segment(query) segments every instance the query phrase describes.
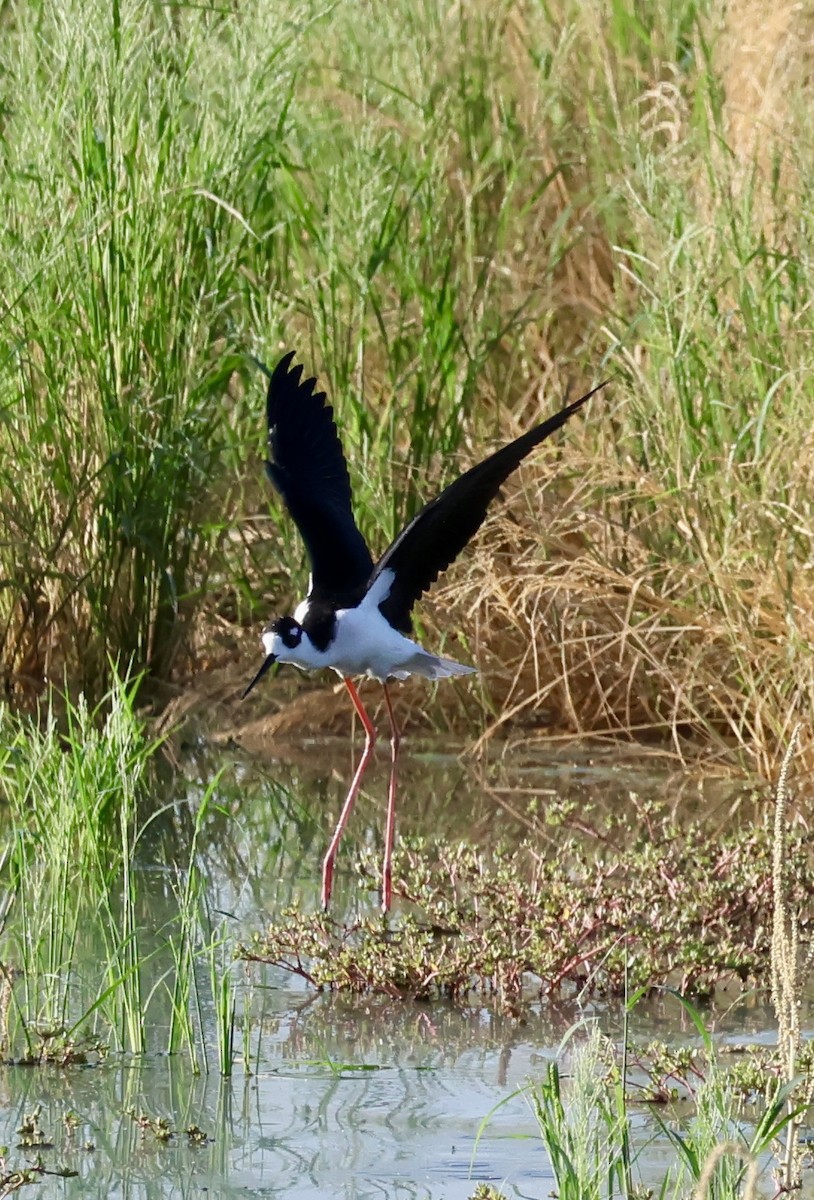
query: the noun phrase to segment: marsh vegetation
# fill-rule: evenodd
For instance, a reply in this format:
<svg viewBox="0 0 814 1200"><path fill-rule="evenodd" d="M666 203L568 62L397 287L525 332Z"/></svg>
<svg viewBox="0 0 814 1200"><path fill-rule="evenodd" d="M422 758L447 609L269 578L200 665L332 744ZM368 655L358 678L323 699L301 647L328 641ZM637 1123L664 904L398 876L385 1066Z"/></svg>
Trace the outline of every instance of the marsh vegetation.
<svg viewBox="0 0 814 1200"><path fill-rule="evenodd" d="M809 721L814 697L812 542L812 141L807 14L792 5L557 0L549 5L472 2L157 4L149 0L38 0L0 4L0 282L0 614L2 859L0 1024L6 1073L27 1067L96 1073L163 1053L177 1066L173 1120L149 1108L135 1085L103 1093L127 1155L146 1138L204 1153L216 1105L181 1104L207 1075L251 1075L266 1043L265 987L281 964L328 989L382 993L446 1030L444 1004L486 1005L519 1029L541 992L544 1006L678 985L700 1005L726 980L770 989L778 1052L752 1058L739 1092L700 1023L703 1056L681 1076L694 1105L664 1119L681 1167L660 1194L736 1196L771 1159L784 1189L799 1181L811 1084L800 1006L810 965ZM524 837L470 818L479 784L419 784L433 801L401 851L401 924L390 929L360 906L335 923L314 918L299 872L329 825L334 793L324 780L305 802L279 764L261 778L272 827L242 805L244 781L261 768L225 749L179 800L172 771L218 726L236 732L235 697L255 661L257 625L301 596L306 572L301 548L262 479L262 383L245 354L272 361L292 347L325 384L342 425L362 531L377 549L447 477L603 377L612 382L581 419L526 465L471 548L421 610L426 641L480 667L473 684L402 690L411 733L454 735L473 761L610 738L754 789L726 823L648 795L623 797L616 812L536 783L511 786ZM562 1058L571 1074L537 1070L532 1103L562 1198L634 1193L625 1032L611 1045L594 1033ZM255 741L349 731L328 687L290 675L252 699ZM25 1164L2 1160L0 1195L46 1179L47 1116L26 1093L18 1114ZM279 1012L274 1035L289 1021L292 1052L339 1079L341 1065ZM62 1164L82 1173L87 1165L66 1099ZM257 855L274 889L236 918ZM467 828L430 842L446 795ZM666 1058L640 1056L654 1094L670 1090ZM354 868L365 897L372 851L362 835ZM174 716L196 705L200 716L167 742ZM799 723L790 784L775 784Z"/></svg>
<svg viewBox="0 0 814 1200"><path fill-rule="evenodd" d="M293 345L329 388L350 450L361 527L377 548L450 471L557 406L571 390L607 376L614 381L562 447L546 447L425 614L428 635L440 645L456 631L482 672L473 688L449 689L419 722L506 735L540 729L667 739L681 755L703 748L769 775L791 723L811 709L810 494L810 105L788 80L804 79L802 42L779 6L755 75L744 72L753 38L748 6L651 6L563 3L537 10L507 5L400 3L386 10L261 3L227 9L70 0L3 10L2 69L9 88L0 141L7 218L0 233L0 265L7 299L0 357L3 526L0 658L9 689L25 700L51 680L99 698L112 660L165 681L229 660L270 606L287 606L305 583L301 551L261 480L261 383L243 352L274 358Z"/></svg>
<svg viewBox="0 0 814 1200"><path fill-rule="evenodd" d="M342 1111L342 1081L358 1080L358 1119L383 1102L369 1076L399 1070L382 1084L406 1145L420 1153L423 1106L430 1103L449 1118L450 1087L473 1052L498 1069L496 1085L481 1088L451 1125L476 1136L466 1178L488 1178L499 1128L529 1131L517 1107L530 1105L558 1187L585 1198L607 1177L616 1193L630 1196L659 1174L664 1194L686 1197L709 1169L719 1196L735 1198L747 1178L799 1180L805 1160L806 1118L814 1076L803 1003L810 952L807 913L811 865L781 780L771 822L756 817L756 796L732 793L690 815L689 796L675 808L616 784L629 803L584 800L599 791L597 778L560 783L541 814L515 812L517 796L500 810L469 768L423 765L407 783L406 840L397 861L394 917L375 916L378 854L368 840L378 825L378 805L363 803L354 874L343 863L339 912L315 916L326 816L341 800L341 777L319 792L308 775L221 752L221 769L186 753L184 778L166 766L170 745L153 740L134 708L135 687L118 682L97 711L62 700L60 716L1 713L0 797L5 808L0 1025L4 1076L19 1141L7 1160L4 1188L71 1178L104 1194L106 1171L143 1174L145 1145L170 1156L165 1172L199 1171L229 1194L233 1148L258 1136L248 1115L236 1124L229 1100L236 1088L255 1088L266 1119L279 1120L280 1095L261 1084L281 1072L296 1083L305 1110L289 1097L285 1156L314 1141L308 1101L336 1083L336 1140L349 1119ZM667 1139L677 1156L665 1174L651 1148ZM440 837L435 845L408 834L431 817ZM772 1015L752 1013L759 995L771 995ZM309 1173L317 1192L329 1169L327 1163ZM658 1016L666 998L681 996L669 1017ZM504 796L512 791L499 771L492 784ZM528 790L529 769L519 771L518 796ZM437 1137L423 1151L444 1161ZM318 1155L331 1155L330 1125ZM528 1048L545 1047L547 1067ZM224 1079L216 1100L210 1079Z"/></svg>

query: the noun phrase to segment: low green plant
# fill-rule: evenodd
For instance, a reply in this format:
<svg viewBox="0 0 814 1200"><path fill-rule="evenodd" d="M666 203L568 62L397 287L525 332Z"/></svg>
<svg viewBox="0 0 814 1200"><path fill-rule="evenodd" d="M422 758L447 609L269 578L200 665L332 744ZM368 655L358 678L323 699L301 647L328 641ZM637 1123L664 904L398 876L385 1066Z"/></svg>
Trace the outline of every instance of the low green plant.
<svg viewBox="0 0 814 1200"><path fill-rule="evenodd" d="M721 1055L700 1014L685 998L679 998L698 1035L699 1045L694 1052L691 1070L683 1078L692 1103L692 1116L688 1119L668 1119L669 1108L652 1110L656 1123L678 1152L677 1164L665 1178L663 1190L676 1197L685 1196L691 1186L694 1196L722 1200L737 1196L754 1196L761 1162L777 1150L779 1139L789 1129L794 1130L796 1113L787 1107L792 1090L771 1075L764 1075L759 1097L761 1108L756 1116L745 1107L755 1099L753 1092L744 1093L736 1074Z"/></svg>
<svg viewBox="0 0 814 1200"><path fill-rule="evenodd" d="M199 949L198 940L200 928L199 924L203 901L203 883L195 861L194 840L187 868L173 886L178 905L178 921L172 923L167 931L167 944L172 960L168 989L171 1000L171 1012L167 1048L169 1054L177 1053L182 1047L188 1051L194 1072L201 1070L198 1054L198 1035L196 1031L201 1029L200 1004L196 966Z"/></svg>
<svg viewBox="0 0 814 1200"><path fill-rule="evenodd" d="M624 1079L618 1065L615 1048L593 1025L585 1042L572 1054L567 1088L563 1084L557 1061L549 1063L542 1083L530 1090L530 1101L537 1120L561 1200L600 1200L617 1195L630 1197L630 1130Z"/></svg>
<svg viewBox="0 0 814 1200"><path fill-rule="evenodd" d="M231 944L225 935L225 931L222 926L220 930L211 940L207 948L210 990L215 1014L216 1042L219 1071L222 1076L229 1077L233 1073L235 1058L235 1037L237 1021L237 987L233 972L234 958Z"/></svg>
<svg viewBox="0 0 814 1200"><path fill-rule="evenodd" d="M730 1085L730 1079L699 1013L683 1001L700 1036L701 1046L696 1053L696 1065L702 1068L687 1091L692 1103L651 1105L645 1098L653 1089L644 1086L631 1096L626 1075L627 1045L618 1046L600 1031L597 1024L580 1022L569 1031L541 1079L522 1089L534 1112L555 1182L557 1196L564 1200L637 1200L654 1194L651 1181L643 1179L638 1160L648 1143L635 1130L645 1103L661 1134L677 1153L666 1168L656 1191L661 1200L701 1200L742 1200L755 1197L760 1172L767 1173L771 1164L770 1153L791 1122L785 1107L788 1094L785 1088L776 1092L757 1117L746 1111ZM479 1141L495 1110L480 1124Z"/></svg>
<svg viewBox="0 0 814 1200"><path fill-rule="evenodd" d="M446 995L463 998L473 989L495 993L512 1003L523 994L556 994L576 988L583 994L624 994L626 987L651 987L671 979L686 993L705 997L725 979L759 980L767 977L770 961L773 855L771 822L743 820L713 834L704 820L679 822L672 806L630 795L626 806L598 817L587 804L575 815L568 803L547 797L546 825L539 831L553 842L541 855L537 836L524 846L479 848L418 840L401 843L394 863L394 893L406 906L391 923L370 915L347 925L324 915L289 907L238 951L247 959L274 962L321 988L412 996ZM804 830L787 831L785 862L790 893L802 902L814 884L814 871ZM373 889L379 876L372 850L358 863L361 879Z"/></svg>
<svg viewBox="0 0 814 1200"><path fill-rule="evenodd" d="M3 965L0 1005L4 1056L29 1061L64 1063L90 1060L112 1049L141 1055L148 1046L148 1028L167 1029L167 1051L184 1052L194 1071L206 1064L199 978L200 968L222 950L223 938L213 931L203 903L197 838L219 778L216 772L199 798L186 859L176 870L177 911L160 930L151 923L138 862L143 843L163 811L148 800L151 761L160 743L150 738L134 707L137 683L117 680L103 702L93 711L81 697L76 704L57 696L41 721L0 709L0 826L5 842L3 875L7 890L5 926L0 934L0 960ZM213 1000L223 1007L223 986L213 977Z"/></svg>
<svg viewBox="0 0 814 1200"><path fill-rule="evenodd" d="M81 697L75 706L66 704L58 717L54 698L42 721L12 714L6 706L0 712L4 749L0 766L0 798L5 807L4 820L7 855L5 878L12 902L3 939L2 957L16 976L7 1008L6 1052L21 1035L27 1056L33 1055L44 1033L70 1040L93 1029L98 1016L113 1033L119 1046L138 1053L143 1049L139 930L134 923L132 857L137 809L152 748L134 711L134 685L117 681L102 705L92 711ZM80 978L73 965L81 957L89 914L106 950L101 975L94 980Z"/></svg>

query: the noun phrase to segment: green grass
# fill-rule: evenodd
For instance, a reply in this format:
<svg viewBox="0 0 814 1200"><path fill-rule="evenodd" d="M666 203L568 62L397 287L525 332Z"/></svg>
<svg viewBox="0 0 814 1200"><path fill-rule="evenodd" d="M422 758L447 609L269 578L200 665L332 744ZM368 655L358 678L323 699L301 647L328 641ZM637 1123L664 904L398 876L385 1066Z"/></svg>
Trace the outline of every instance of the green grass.
<svg viewBox="0 0 814 1200"><path fill-rule="evenodd" d="M552 1169L558 1196L565 1200L596 1200L652 1194L653 1180L643 1181L637 1160L644 1142L636 1127L648 1108L627 1092L624 1061L616 1047L593 1026L572 1035L560 1051L566 1065L563 1070L557 1061L549 1063L542 1083L528 1087L528 1095ZM663 1200L677 1200L692 1195L717 1200L754 1196L761 1171L768 1176L773 1146L790 1120L784 1112L787 1091L780 1087L757 1115L740 1101L697 1012L693 1017L704 1041L703 1074L693 1089L691 1106L669 1103L666 1108L650 1108L654 1123L676 1151L675 1159L666 1166L655 1193Z"/></svg>
<svg viewBox="0 0 814 1200"><path fill-rule="evenodd" d="M134 923L134 882L131 867L137 803L150 750L132 713L132 690L118 684L106 718L83 703L70 710L63 730L51 709L41 725L2 709L3 745L0 782L4 807L5 874L10 904L1 959L21 977L13 991L4 1036L6 1052L20 1051L21 1040L27 1056L36 1056L51 1040L72 1042L95 1031L101 1018L121 1046L138 1053L144 1046L138 935ZM85 981L72 970L74 959L79 957L90 914L105 951L97 980Z"/></svg>
<svg viewBox="0 0 814 1200"><path fill-rule="evenodd" d="M188 623L209 587L248 596L247 564L224 553L224 538L246 517L244 494L258 496L263 383L240 355L251 347L274 358L282 335L323 371L340 407L360 478L363 521L368 532L389 536L416 501L402 463L423 474L457 446L487 358L518 318L503 309L492 267L508 231L497 207L497 226L449 195L450 120L469 111L458 70L414 97L363 80L364 56L350 12L246 5L235 15L201 8L175 9L129 0L122 4L66 4L7 9L2 67L16 95L0 137L9 215L0 243L0 274L8 300L0 353L3 459L0 495L4 510L2 648L5 664L35 682L62 660L81 688L103 687L108 654L164 677L191 643ZM427 152L416 156L377 110L381 103L406 113L426 138ZM345 39L349 53L345 80L321 60L325 39ZM345 103L371 112L362 121L342 116ZM380 394L381 404L363 396L364 383ZM367 485L367 463L375 467L376 484ZM291 546L282 565L294 569Z"/></svg>
<svg viewBox="0 0 814 1200"><path fill-rule="evenodd" d="M61 719L52 707L40 722L0 709L3 751L0 757L4 898L0 953L6 983L2 1003L2 1055L5 1060L58 1061L117 1051L139 1056L149 1049L184 1055L195 1071L209 1068L201 1011L211 962L212 1002L225 1030L234 1019L234 1000L225 966L215 970L224 940L206 912L197 857L197 832L206 817L218 775L196 804L195 829L184 862L161 864L175 875L176 913L157 926L142 868L152 825L165 814L149 800L157 743L150 740L133 707L136 684L117 681L101 707L91 711L82 698L75 706L65 702ZM231 1060L221 1052L221 1069L228 1070Z"/></svg>
<svg viewBox="0 0 814 1200"><path fill-rule="evenodd" d="M531 540L508 560L499 523L455 579L459 619L479 631L470 648L487 681L464 714L481 727L522 695L527 719L558 719L573 729L667 737L685 754L696 739L767 774L795 713L809 712L813 696L808 555L811 521L811 129L803 82L777 90L756 128L738 64L738 36L749 42L748 13L727 32L717 4L556 3L522 11L502 2L443 10L425 0L400 0L377 15L344 2L170 6L139 0L5 4L0 75L6 82L0 136L6 219L0 232L0 580L0 665L24 697L65 671L73 694L103 695L110 664L165 680L196 662L199 629L248 628L271 607L286 607L305 583L301 549L262 480L262 379L247 365L246 349L272 360L292 345L326 385L342 420L362 527L378 549L452 468L556 406L565 392L609 375L614 386L593 404L585 433L569 427L557 470L562 486L545 490L545 540L535 496L509 528ZM789 80L804 69L777 33L761 35L766 64L776 54ZM523 584L523 605L507 614L502 596ZM535 665L521 654L531 635L539 649ZM544 452L540 480L554 472Z"/></svg>

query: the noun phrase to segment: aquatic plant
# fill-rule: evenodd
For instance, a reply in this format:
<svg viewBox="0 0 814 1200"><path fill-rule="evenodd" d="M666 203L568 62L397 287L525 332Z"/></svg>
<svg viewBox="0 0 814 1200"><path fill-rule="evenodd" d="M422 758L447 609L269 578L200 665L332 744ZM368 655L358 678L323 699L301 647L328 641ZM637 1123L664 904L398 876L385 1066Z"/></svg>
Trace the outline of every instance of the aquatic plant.
<svg viewBox="0 0 814 1200"><path fill-rule="evenodd" d="M558 1060L548 1064L543 1080L526 1088L553 1171L559 1196L567 1200L598 1200L611 1196L630 1198L650 1194L638 1175L633 1147L633 1123L642 1102L629 1094L625 1069L625 1047L621 1050L592 1024L576 1027L560 1046ZM786 1091L778 1092L748 1124L741 1117L741 1109L732 1090L727 1070L721 1065L712 1040L698 1013L690 1008L703 1042L703 1075L694 1085L690 1110L669 1101L650 1112L677 1153L675 1161L666 1165L658 1194L676 1200L690 1195L718 1200L739 1200L756 1195L761 1163L765 1172L767 1156L791 1120L784 1110Z"/></svg>
<svg viewBox="0 0 814 1200"><path fill-rule="evenodd" d="M774 852L772 820L744 821L713 836L702 820L680 822L669 805L630 795L625 811L610 812L589 836L590 812L579 813L579 833L569 831L570 805L546 798L550 833L563 823L557 842L541 854L534 840L519 848L479 848L418 840L401 845L394 867L394 894L403 904L395 923L368 916L348 924L295 908L286 910L239 950L246 959L274 962L320 987L412 996L444 995L465 996L471 989L493 991L513 1004L519 997L578 990L584 994L621 994L626 987L651 987L671 979L687 994L707 995L722 981L767 979L771 959ZM800 828L786 830L785 867L790 895L803 904L814 883L807 836ZM376 867L373 854L363 856L357 866L363 878L375 887Z"/></svg>
<svg viewBox="0 0 814 1200"><path fill-rule="evenodd" d="M176 865L178 911L158 930L153 922L137 864L142 846L163 811L148 802L149 765L160 743L150 738L135 708L136 683L119 680L95 710L81 697L75 705L63 697L36 720L0 707L0 799L3 805L2 843L3 926L0 932L0 1049L3 1059L61 1064L97 1061L111 1048L139 1055L148 1047L147 1028L166 1036L169 1053L184 1052L195 1071L208 1066L200 1019L201 998L195 968L222 944L203 905L197 863L197 832L205 818L217 774L199 798L185 861ZM226 975L212 974L213 1000L220 1012L231 996ZM222 1068L231 1065L219 1046Z"/></svg>

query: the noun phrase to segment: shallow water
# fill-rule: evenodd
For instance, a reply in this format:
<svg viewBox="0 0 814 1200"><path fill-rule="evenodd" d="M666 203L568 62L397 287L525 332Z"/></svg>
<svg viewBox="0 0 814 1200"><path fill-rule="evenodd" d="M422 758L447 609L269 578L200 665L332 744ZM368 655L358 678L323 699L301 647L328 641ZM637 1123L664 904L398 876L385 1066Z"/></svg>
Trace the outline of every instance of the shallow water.
<svg viewBox="0 0 814 1200"><path fill-rule="evenodd" d="M320 996L279 969L236 965L232 969L240 984L236 1070L228 1081L218 1076L212 1003L202 982L201 1019L210 1072L194 1075L185 1054L165 1055L167 1013L153 1005L148 1054L137 1059L111 1055L82 1067L6 1067L0 1074L0 1141L9 1145L8 1165L18 1168L40 1157L47 1172L76 1171L73 1177L45 1174L36 1188L39 1196L182 1197L282 1196L287 1197L470 1197L478 1182L492 1182L510 1196L548 1196L554 1183L523 1088L540 1077L566 1031L576 1022L595 1019L614 1037L622 1033L619 1008L593 1005L538 1003L519 1020L488 1007ZM198 833L197 858L212 919L233 941L259 927L293 899L315 907L321 858L344 788L350 757L347 743L307 747L298 765L259 761L234 752L192 751L164 785L173 801L140 843L141 920L159 943L177 908L175 864L188 858L197 805L218 769L226 768ZM674 794L689 812L700 804L723 819L742 798L724 785L704 791L695 781L670 774L657 764L594 753L565 765L562 750L548 763L530 760L474 768L449 755L417 751L406 755L400 830L481 841L527 836L529 795L564 794L609 804L624 803L629 790ZM698 1040L681 1004L667 995L636 1009L629 1032L632 1039ZM772 1041L768 1012L752 999L720 997L712 1020L717 1037ZM379 845L387 767L384 755L371 775L350 832L350 841ZM336 905L353 912L375 905L343 872L353 855L348 844L339 860ZM646 1183L659 1181L666 1150L659 1142L641 1150L640 1169ZM39 1110L38 1123L49 1146L18 1148L24 1116ZM166 1119L173 1136L163 1140L137 1122L140 1116ZM643 1147L655 1132L651 1116L644 1107L636 1121ZM183 1131L200 1128L199 1141ZM159 980L160 954L152 971Z"/></svg>
<svg viewBox="0 0 814 1200"><path fill-rule="evenodd" d="M265 1017L269 1027L251 1075L241 1070L228 1082L211 1075L192 1078L183 1064L157 1056L137 1064L112 1062L89 1068L7 1070L2 1120L11 1146L25 1113L41 1104L40 1124L56 1148L41 1152L50 1168L78 1170L76 1179L46 1179L38 1194L142 1197L280 1195L300 1198L339 1195L350 1197L404 1196L465 1198L480 1181L494 1182L511 1196L548 1196L553 1182L529 1106L517 1090L540 1075L543 1062L557 1050L551 1021L534 1019L522 1030L479 1013L443 1011L436 1006L396 1014L386 1006L362 1006L366 1031L360 1040L353 1035L360 1012L322 999L310 1010L319 1027L322 1062L314 1057L314 1038L302 1013L295 1015L303 994L281 988L270 995ZM208 1135L205 1144L195 1145L180 1131L166 1146L122 1114L129 1109L168 1116L177 1131L196 1125ZM643 1039L666 1025L679 1037L680 1011L640 1012L632 1032ZM663 1145L647 1150L642 1175L655 1183L665 1154ZM654 1131L644 1110L636 1122L644 1142ZM79 1115L79 1126L69 1135L62 1119L68 1110ZM765 1014L752 1013L748 1024L759 1035ZM738 1037L743 1036L742 1012L732 1019ZM499 1104L483 1131L481 1121ZM16 1166L27 1155L13 1153ZM81 1148L90 1139L95 1150Z"/></svg>

